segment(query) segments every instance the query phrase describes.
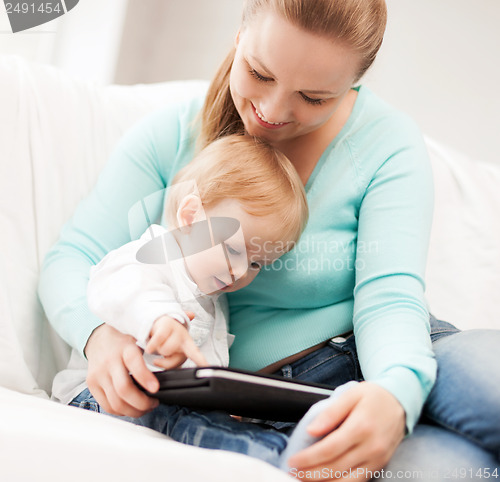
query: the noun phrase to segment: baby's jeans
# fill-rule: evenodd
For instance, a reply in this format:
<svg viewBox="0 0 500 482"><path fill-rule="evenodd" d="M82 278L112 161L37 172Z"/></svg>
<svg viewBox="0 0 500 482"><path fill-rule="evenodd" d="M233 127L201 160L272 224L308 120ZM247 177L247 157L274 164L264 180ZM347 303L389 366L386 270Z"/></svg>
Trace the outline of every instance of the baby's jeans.
<svg viewBox="0 0 500 482"><path fill-rule="evenodd" d="M375 480L408 479L425 481L452 480L480 480L487 478L500 481L500 330L470 330L461 332L448 323L437 320L431 315L431 335L438 364L437 380L424 407L422 416L411 435L404 439L383 472L369 474ZM274 465L279 465L279 456L286 446L295 423L248 420L241 423L223 412L195 411L175 406L161 405L141 418L119 417L133 423L154 429L180 442L201 447L234 451L264 460ZM354 334L330 339L327 345L280 369L275 374L299 380L321 383L336 387L353 380L363 380L356 352ZM101 411L100 407L86 389L70 403L91 410ZM305 479L312 478L314 474L299 474ZM486 478L486 472L494 475Z"/></svg>

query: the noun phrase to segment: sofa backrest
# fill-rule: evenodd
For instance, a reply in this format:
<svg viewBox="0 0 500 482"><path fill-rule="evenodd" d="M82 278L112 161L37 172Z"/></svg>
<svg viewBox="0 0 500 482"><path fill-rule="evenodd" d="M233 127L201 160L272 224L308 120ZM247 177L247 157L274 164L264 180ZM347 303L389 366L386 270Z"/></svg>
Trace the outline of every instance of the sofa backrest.
<svg viewBox="0 0 500 482"><path fill-rule="evenodd" d="M78 202L90 191L101 169L121 135L141 117L173 100L181 99L195 90L201 92L206 89L207 81L169 82L149 85L100 87L71 77L52 67L28 62L13 56L0 56L0 230L2 234L0 256L0 385L29 393L39 394L48 393L55 373L66 365L70 350L53 331L45 318L36 294L39 270L46 252L56 241L61 227L71 216Z"/></svg>
<svg viewBox="0 0 500 482"><path fill-rule="evenodd" d="M200 92L206 89L205 81L181 81L147 85L98 87L71 77L51 67L29 63L15 57L0 57L0 234L0 386L47 397L54 374L67 364L69 349L53 331L45 318L36 294L39 270L45 254L57 239L60 228L71 216L77 204L90 190L119 137L141 117L175 99L179 99L195 90ZM500 271L500 256L495 252L500 244L499 206L500 168L463 159L432 140L428 140L436 179L436 212L430 251L428 273L428 298L435 314L463 327L483 326L500 327L497 301Z"/></svg>

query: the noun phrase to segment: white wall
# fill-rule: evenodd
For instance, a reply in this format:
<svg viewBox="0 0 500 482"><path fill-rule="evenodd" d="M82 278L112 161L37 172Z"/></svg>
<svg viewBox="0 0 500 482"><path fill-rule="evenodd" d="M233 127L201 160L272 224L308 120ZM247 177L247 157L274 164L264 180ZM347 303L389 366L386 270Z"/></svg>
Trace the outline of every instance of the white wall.
<svg viewBox="0 0 500 482"><path fill-rule="evenodd" d="M117 65L116 82L127 84L142 82L154 82L163 80L198 79L210 79L233 44L240 22L243 0L146 0L129 0L119 59Z"/></svg>
<svg viewBox="0 0 500 482"><path fill-rule="evenodd" d="M3 0L0 4L0 54L21 56L29 60L46 63L51 61L50 60L54 46L54 42L56 35L57 26L60 20L60 18L30 30L19 32L13 35Z"/></svg>
<svg viewBox="0 0 500 482"><path fill-rule="evenodd" d="M389 17L386 36L378 59L363 81L385 99L414 117L425 133L466 153L476 159L500 162L497 138L500 133L500 95L497 87L500 81L500 0L387 0ZM124 39L119 80L124 83L168 79L209 78L231 43L238 26L243 0L148 0L149 4L164 2L154 23L157 27L152 33L138 27L135 34L129 26L130 34ZM148 12L133 12L132 19L136 27ZM143 9L144 0L130 0L132 6ZM152 28L153 22L142 20Z"/></svg>
<svg viewBox="0 0 500 482"><path fill-rule="evenodd" d="M415 118L425 133L460 150L477 159L500 163L497 139L500 133L500 22L500 0L387 0L389 15L387 33L378 59L363 81L384 98ZM124 83L189 78L209 78L225 53L236 32L243 0L130 0L137 7L149 6L149 13L163 18L155 22L156 28L146 20L145 28L151 30L149 37L144 37L144 28L122 32L128 0L81 0L73 10L56 20L27 33L8 34L8 22L2 1L0 8L0 53L13 52L38 60L49 62L74 74L101 83L109 83L115 79L115 66L121 66L119 80ZM128 21L139 23L139 16L129 15ZM134 44L139 45L133 54L126 51ZM142 59L143 64L137 64L136 58ZM148 57L147 69L143 61ZM123 46L121 59L118 51ZM128 58L132 65L125 65Z"/></svg>
<svg viewBox="0 0 500 482"><path fill-rule="evenodd" d="M59 22L50 63L74 75L99 84L110 84L113 80L118 56L123 24L127 5L127 0L80 0L75 8L59 19Z"/></svg>
<svg viewBox="0 0 500 482"><path fill-rule="evenodd" d="M108 84L113 81L121 38L123 22L128 0L81 0L74 8L64 15L50 22L31 29L13 34L11 30L4 3L0 1L0 54L9 54L18 55L31 61L52 64L76 76L101 84Z"/></svg>
<svg viewBox="0 0 500 482"><path fill-rule="evenodd" d="M409 113L416 119L425 133L462 151L476 159L500 163L500 149L498 145L500 134L500 97L499 93L500 77L500 0L387 0L389 15L387 32L380 54L372 70L368 72L364 82L388 101Z"/></svg>

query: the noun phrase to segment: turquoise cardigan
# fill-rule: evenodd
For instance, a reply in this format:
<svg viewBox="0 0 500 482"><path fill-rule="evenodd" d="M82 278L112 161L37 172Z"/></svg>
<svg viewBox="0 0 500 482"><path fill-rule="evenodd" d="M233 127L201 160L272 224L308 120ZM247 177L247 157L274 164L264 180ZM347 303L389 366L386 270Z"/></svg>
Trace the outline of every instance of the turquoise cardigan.
<svg viewBox="0 0 500 482"><path fill-rule="evenodd" d="M424 296L424 277L433 206L433 188L430 164L421 134L415 124L405 115L392 108L365 87L358 87L357 99L347 123L322 155L305 187L310 209L309 222L300 240L292 250L262 272L249 287L228 295L230 311L230 331L236 336L230 352L230 366L256 370L320 342L354 329L359 360L365 378L387 388L400 402L406 411L408 431L412 430L435 379L436 367L429 336L429 317ZM103 322L89 311L86 300L86 289L90 266L97 263L105 254L127 242L145 226L130 225L129 217L138 201L167 186L177 171L193 158L196 130L194 119L204 101L199 96L186 101L172 104L145 118L125 135L109 160L90 195L80 203L72 219L63 227L60 238L46 256L41 275L39 294L48 318L58 333L72 346L82 352L90 333ZM159 219L162 207L160 203L149 212L151 221Z"/></svg>

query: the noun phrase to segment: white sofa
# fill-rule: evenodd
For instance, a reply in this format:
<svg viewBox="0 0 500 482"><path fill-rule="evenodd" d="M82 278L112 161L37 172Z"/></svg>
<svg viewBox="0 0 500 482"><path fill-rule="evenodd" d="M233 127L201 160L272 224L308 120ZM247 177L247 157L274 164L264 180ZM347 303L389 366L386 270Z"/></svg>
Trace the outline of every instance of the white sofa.
<svg viewBox="0 0 500 482"><path fill-rule="evenodd" d="M207 87L204 81L186 81L148 85L99 87L71 78L51 67L27 63L18 57L0 57L0 266L0 481L63 480L132 480L163 477L167 480L203 481L291 480L288 476L264 463L241 455L181 445L151 431L104 416L57 404L49 400L51 381L55 373L66 365L69 349L48 326L36 294L38 274L44 255L57 238L61 226L71 215L77 203L90 189L114 145L123 132L142 116L193 89L202 90ZM435 176L436 207L427 274L427 294L432 312L464 329L480 327L500 328L499 308L500 270L500 165L490 165L468 159L428 138Z"/></svg>

